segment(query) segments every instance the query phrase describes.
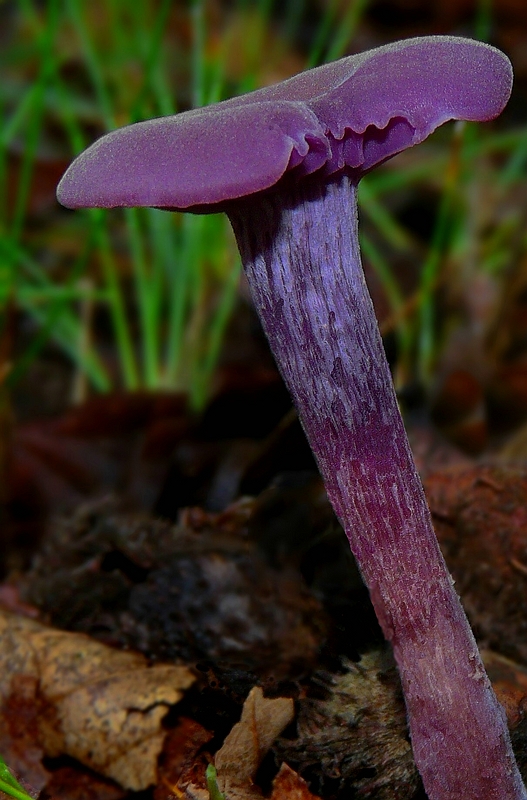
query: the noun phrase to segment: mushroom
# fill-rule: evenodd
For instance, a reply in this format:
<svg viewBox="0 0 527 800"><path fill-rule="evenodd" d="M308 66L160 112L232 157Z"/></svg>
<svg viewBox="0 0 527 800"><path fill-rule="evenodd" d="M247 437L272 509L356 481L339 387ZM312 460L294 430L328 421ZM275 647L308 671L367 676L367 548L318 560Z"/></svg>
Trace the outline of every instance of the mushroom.
<svg viewBox="0 0 527 800"><path fill-rule="evenodd" d="M208 107L131 125L107 134L82 153L67 170L58 188L58 199L67 207L149 206L200 213L226 211L234 230L253 299L281 373L292 395L332 503L365 580L385 636L391 642L403 686L414 757L430 800L527 800L527 794L514 759L504 715L485 672L476 644L436 541L427 504L402 421L371 302L361 268L357 227L357 186L360 178L377 164L426 138L435 128L449 119L488 120L498 115L510 97L512 65L499 50L464 38L434 36L401 41L310 70L278 84Z"/></svg>

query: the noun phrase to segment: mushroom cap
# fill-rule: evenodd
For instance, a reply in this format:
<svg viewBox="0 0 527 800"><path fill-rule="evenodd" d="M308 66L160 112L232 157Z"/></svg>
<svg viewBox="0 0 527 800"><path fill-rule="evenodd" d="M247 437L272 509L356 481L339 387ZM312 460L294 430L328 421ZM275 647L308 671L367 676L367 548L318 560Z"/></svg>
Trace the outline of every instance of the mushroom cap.
<svg viewBox="0 0 527 800"><path fill-rule="evenodd" d="M431 36L400 41L308 70L280 83L217 104L120 128L103 136L75 159L61 180L57 193L59 201L68 208L149 206L194 211L218 211L234 200L276 187L287 174L300 177L317 172L323 179L345 168L354 172L358 179L378 163L423 140L440 125L450 119L482 121L496 117L506 105L512 87L512 67L507 57L495 48L473 40L447 36Z"/></svg>

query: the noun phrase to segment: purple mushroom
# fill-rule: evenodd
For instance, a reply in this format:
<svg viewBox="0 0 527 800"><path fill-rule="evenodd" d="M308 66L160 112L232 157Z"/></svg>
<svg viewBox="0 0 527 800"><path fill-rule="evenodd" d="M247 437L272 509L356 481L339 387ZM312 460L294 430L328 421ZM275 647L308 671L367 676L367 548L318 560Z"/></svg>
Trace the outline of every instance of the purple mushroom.
<svg viewBox="0 0 527 800"><path fill-rule="evenodd" d="M367 584L384 634L392 645L402 681L414 754L429 800L527 800L527 794L514 759L504 715L486 675L473 636L437 544L428 509L400 415L385 354L361 268L357 230L357 186L360 178L377 164L426 138L436 127L450 119L487 120L499 115L509 97L513 73L507 57L492 47L468 39L435 36L399 42L313 69L273 86L205 108L135 124L107 134L78 157L65 174L57 191L60 202L69 207L150 206L201 213L225 210L235 233L255 305L284 379L291 392L331 500Z"/></svg>

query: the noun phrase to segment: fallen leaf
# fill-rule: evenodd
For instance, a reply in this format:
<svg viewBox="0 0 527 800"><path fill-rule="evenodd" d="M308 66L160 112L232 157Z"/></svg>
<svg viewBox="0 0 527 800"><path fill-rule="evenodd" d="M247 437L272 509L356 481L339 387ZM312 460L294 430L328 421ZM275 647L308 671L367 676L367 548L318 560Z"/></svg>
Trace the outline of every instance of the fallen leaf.
<svg viewBox="0 0 527 800"><path fill-rule="evenodd" d="M281 767L273 782L273 788L271 800L320 800L319 797L310 792L309 788L305 780L300 776L285 763Z"/></svg>
<svg viewBox="0 0 527 800"><path fill-rule="evenodd" d="M162 749L165 736L161 723L169 708L181 699L184 692L195 680L193 674L184 666L156 665L150 666L144 657L136 653L118 651L84 636L50 629L33 620L0 611L0 697L2 704L1 716L5 713L14 687L22 677L33 694L33 701L38 707L38 744L47 756L68 755L126 788L139 791L156 782L158 757Z"/></svg>
<svg viewBox="0 0 527 800"><path fill-rule="evenodd" d="M253 788L252 783L257 770L262 760L275 740L294 717L294 706L292 698L265 698L260 687L253 687L244 704L240 721L234 726L226 738L221 748L216 754L214 762L217 771L218 787L231 800L245 800L261 797L261 793Z"/></svg>

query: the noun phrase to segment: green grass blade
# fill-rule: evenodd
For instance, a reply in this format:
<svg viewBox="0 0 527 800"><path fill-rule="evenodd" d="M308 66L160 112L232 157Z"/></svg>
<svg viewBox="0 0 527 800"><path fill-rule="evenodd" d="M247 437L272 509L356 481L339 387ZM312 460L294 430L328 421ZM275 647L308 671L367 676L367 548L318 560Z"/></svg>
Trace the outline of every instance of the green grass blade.
<svg viewBox="0 0 527 800"><path fill-rule="evenodd" d="M59 5L58 0L50 0L47 7L46 23L43 29L39 46L41 57L41 65L32 97L32 103L29 113L29 124L22 157L12 220L10 225L12 237L16 239L20 238L24 224L26 210L29 198L30 188L41 132L44 110L44 93L52 75L54 56L53 49L59 17Z"/></svg>
<svg viewBox="0 0 527 800"><path fill-rule="evenodd" d="M460 172L460 161L464 139L467 135L466 124L457 122L452 140L449 166L446 173L444 189L436 219L435 226L429 251L421 272L419 312L418 372L424 385L429 382L435 354L435 308L434 293L440 268L449 246L453 230L455 202Z"/></svg>
<svg viewBox="0 0 527 800"><path fill-rule="evenodd" d="M192 77L192 104L193 108L198 108L203 106L205 101L204 68L205 30L205 23L204 4L203 0L191 0L191 20L192 38L191 55Z"/></svg>
<svg viewBox="0 0 527 800"><path fill-rule="evenodd" d="M478 0L475 21L475 38L483 42L487 42L490 40L491 36L493 20L493 0Z"/></svg>
<svg viewBox="0 0 527 800"><path fill-rule="evenodd" d="M349 4L346 12L338 27L333 33L331 42L327 49L325 60L332 61L340 58L345 54L366 9L370 0L352 0Z"/></svg>
<svg viewBox="0 0 527 800"><path fill-rule="evenodd" d="M117 268L109 239L109 235L105 223L105 214L98 209L93 209L89 214L95 229L96 243L99 251L101 267L108 296L110 310L123 377L124 387L130 391L138 389L140 385L139 372L123 295Z"/></svg>
<svg viewBox="0 0 527 800"><path fill-rule="evenodd" d="M144 118L142 110L149 93L154 92L161 115L174 114L176 110L173 98L173 94L168 85L165 74L159 67L160 54L162 53L162 42L170 11L173 5L172 0L162 0L153 25L150 39L143 51L144 60L143 65L143 83L130 111L130 121L134 122ZM139 30L140 42L144 42L144 29Z"/></svg>
<svg viewBox="0 0 527 800"><path fill-rule="evenodd" d="M379 202L371 188L369 183L365 182L361 182L359 189L359 198L361 207L366 213L387 242L398 252L412 250L413 243L411 237L408 233L389 212L383 204Z"/></svg>
<svg viewBox="0 0 527 800"><path fill-rule="evenodd" d="M156 388L158 380L158 335L157 324L159 317L159 310L157 306L158 297L153 289L153 282L148 273L144 245L144 236L140 226L140 215L138 209L125 209L125 217L127 222L135 285L135 295L138 306L141 330L141 338L143 361L143 383L148 388Z"/></svg>
<svg viewBox="0 0 527 800"><path fill-rule="evenodd" d="M1 757L0 758L0 790L11 797L17 798L17 800L32 800L31 796L26 792L20 784L14 777Z"/></svg>
<svg viewBox="0 0 527 800"><path fill-rule="evenodd" d="M229 273L224 283L219 303L210 325L205 356L198 374L192 384L191 404L193 408L200 410L204 408L207 400L213 375L220 356L225 333L235 305L241 270L241 261L237 258L233 262Z"/></svg>
<svg viewBox="0 0 527 800"><path fill-rule="evenodd" d="M375 272L386 295L393 317L396 322L395 334L397 341L399 373L407 377L410 370L410 366L413 337L413 331L404 314L405 299L388 263L370 237L362 233L360 238L362 252Z"/></svg>
<svg viewBox="0 0 527 800"><path fill-rule="evenodd" d="M106 84L100 60L89 36L89 28L82 15L82 10L86 7L82 0L64 0L68 14L75 29L98 102L106 128L109 130L115 127L115 119L111 99Z"/></svg>

